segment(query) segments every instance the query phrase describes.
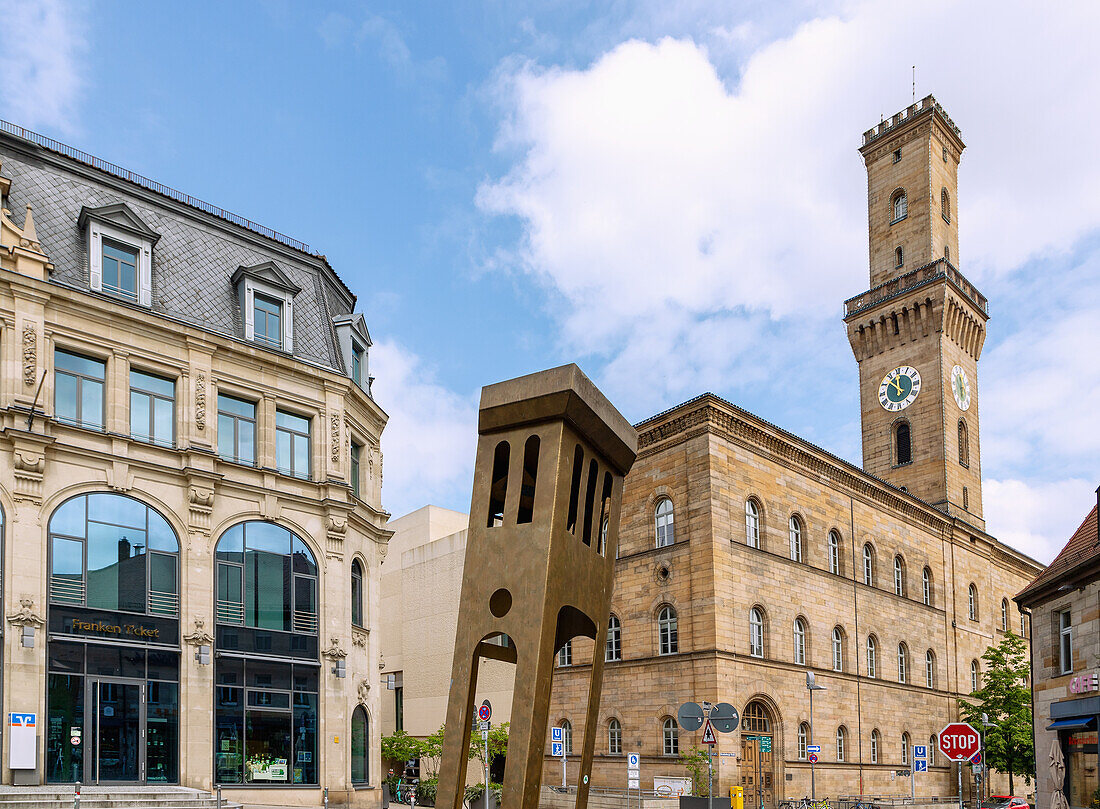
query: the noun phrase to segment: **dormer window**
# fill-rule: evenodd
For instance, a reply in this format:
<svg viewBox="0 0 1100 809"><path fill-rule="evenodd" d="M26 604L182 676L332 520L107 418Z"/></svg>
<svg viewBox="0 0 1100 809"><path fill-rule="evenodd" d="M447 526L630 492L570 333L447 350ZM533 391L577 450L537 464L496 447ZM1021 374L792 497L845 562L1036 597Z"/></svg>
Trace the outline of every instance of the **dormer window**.
<svg viewBox="0 0 1100 809"><path fill-rule="evenodd" d="M362 376L363 366L363 349L353 341L351 368L351 377L353 382L362 389L363 387L363 380Z"/></svg>
<svg viewBox="0 0 1100 809"><path fill-rule="evenodd" d="M160 236L147 226L130 207L122 202L96 208L82 208L78 222L84 232L88 248L89 286L91 290L115 296L147 307L151 305L153 248Z"/></svg>
<svg viewBox="0 0 1100 809"><path fill-rule="evenodd" d="M237 289L244 328L244 339L264 346L293 353L293 300L300 290L274 262L266 262L258 265L238 267L230 280Z"/></svg>
<svg viewBox="0 0 1100 809"><path fill-rule="evenodd" d="M372 343L363 315L356 313L334 316L333 323L345 368L345 373L358 388L370 394L369 356L368 350Z"/></svg>

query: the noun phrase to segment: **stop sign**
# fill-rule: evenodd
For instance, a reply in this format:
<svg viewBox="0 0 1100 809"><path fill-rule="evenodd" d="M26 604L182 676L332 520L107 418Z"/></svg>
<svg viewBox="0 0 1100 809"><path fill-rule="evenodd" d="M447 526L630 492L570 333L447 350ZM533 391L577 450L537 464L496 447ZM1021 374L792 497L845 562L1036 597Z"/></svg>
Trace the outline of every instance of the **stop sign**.
<svg viewBox="0 0 1100 809"><path fill-rule="evenodd" d="M962 761L967 760L980 750L981 744L979 733L967 723L950 723L941 730L938 739L938 747L947 759L954 761Z"/></svg>

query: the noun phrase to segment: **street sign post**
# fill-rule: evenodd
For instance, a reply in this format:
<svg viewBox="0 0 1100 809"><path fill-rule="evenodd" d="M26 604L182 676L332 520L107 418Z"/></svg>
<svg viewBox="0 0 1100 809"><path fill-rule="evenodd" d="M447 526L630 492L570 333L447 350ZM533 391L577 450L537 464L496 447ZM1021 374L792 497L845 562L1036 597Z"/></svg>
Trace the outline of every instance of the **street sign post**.
<svg viewBox="0 0 1100 809"><path fill-rule="evenodd" d="M704 722L702 738L702 743L708 745L712 746L717 744L716 735L709 719Z"/></svg>
<svg viewBox="0 0 1100 809"><path fill-rule="evenodd" d="M815 753L810 753L808 757L809 760L811 764L817 763L818 759L818 755Z"/></svg>
<svg viewBox="0 0 1100 809"><path fill-rule="evenodd" d="M981 738L977 731L967 723L957 722L946 725L941 731L938 738L938 747L947 759L957 763L958 777L958 793L959 809L963 809L962 788L962 763L981 750Z"/></svg>
<svg viewBox="0 0 1100 809"><path fill-rule="evenodd" d="M478 712L478 716L481 723L481 727L484 750L484 780L483 793L486 809L489 805L489 764L488 741L491 712L491 702L486 698L479 707Z"/></svg>
<svg viewBox="0 0 1100 809"><path fill-rule="evenodd" d="M809 753L820 754L822 748L818 745L808 745L807 750Z"/></svg>

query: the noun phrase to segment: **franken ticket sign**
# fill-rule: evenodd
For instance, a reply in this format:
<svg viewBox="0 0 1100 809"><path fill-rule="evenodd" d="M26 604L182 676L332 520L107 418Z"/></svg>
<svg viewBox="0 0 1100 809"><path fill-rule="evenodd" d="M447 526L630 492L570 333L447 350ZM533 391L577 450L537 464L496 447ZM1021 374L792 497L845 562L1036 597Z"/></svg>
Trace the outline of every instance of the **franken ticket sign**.
<svg viewBox="0 0 1100 809"><path fill-rule="evenodd" d="M49 629L52 634L121 641L134 644L179 645L179 624L176 619L160 618L152 616L138 616L127 613L95 610L51 604L49 612Z"/></svg>

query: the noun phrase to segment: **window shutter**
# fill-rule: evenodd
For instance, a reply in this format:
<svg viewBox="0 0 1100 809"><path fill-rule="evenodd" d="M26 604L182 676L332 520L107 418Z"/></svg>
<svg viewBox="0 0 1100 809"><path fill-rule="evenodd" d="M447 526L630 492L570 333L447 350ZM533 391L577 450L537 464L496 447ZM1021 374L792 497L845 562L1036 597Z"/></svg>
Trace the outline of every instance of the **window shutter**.
<svg viewBox="0 0 1100 809"><path fill-rule="evenodd" d="M254 320L255 316L254 305L254 292L251 284L246 281L245 292L243 299L243 317L245 333L245 339L250 341L254 339Z"/></svg>
<svg viewBox="0 0 1100 809"><path fill-rule="evenodd" d="M102 291L102 236L98 228L94 224L90 227L89 238L89 263L90 289L97 291Z"/></svg>
<svg viewBox="0 0 1100 809"><path fill-rule="evenodd" d="M288 353L293 353L294 349L293 340L293 299L287 295L285 300L284 323L284 348Z"/></svg>
<svg viewBox="0 0 1100 809"><path fill-rule="evenodd" d="M138 275L138 298L140 306L151 307L151 250L147 244L142 246L140 254L140 265Z"/></svg>

